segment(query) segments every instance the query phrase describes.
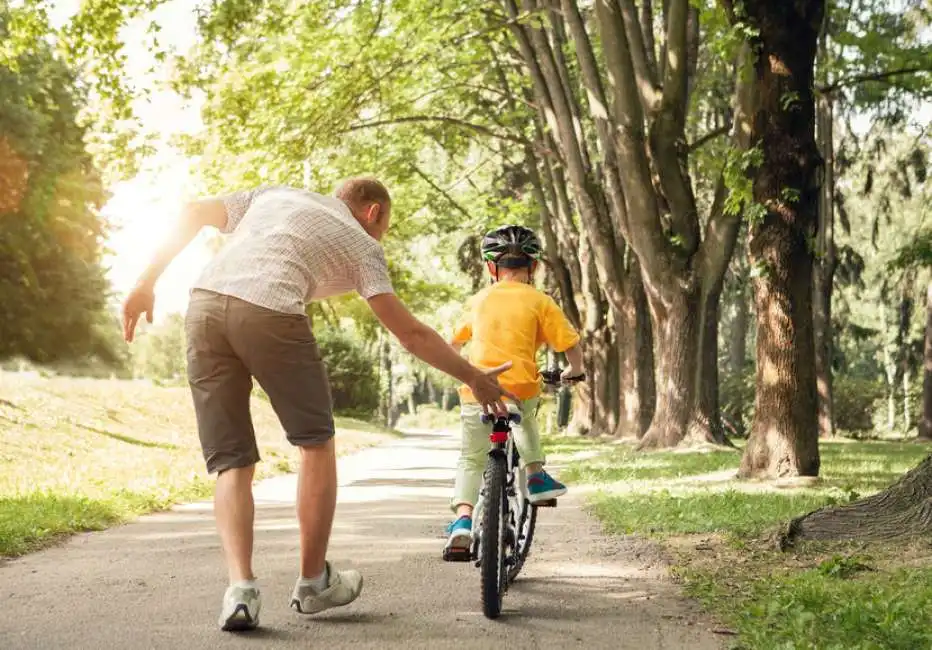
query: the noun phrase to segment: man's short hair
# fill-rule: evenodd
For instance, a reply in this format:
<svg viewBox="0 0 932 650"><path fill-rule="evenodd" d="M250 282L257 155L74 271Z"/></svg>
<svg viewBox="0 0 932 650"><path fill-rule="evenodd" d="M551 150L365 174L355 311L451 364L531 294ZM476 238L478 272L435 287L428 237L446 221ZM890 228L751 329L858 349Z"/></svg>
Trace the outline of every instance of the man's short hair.
<svg viewBox="0 0 932 650"><path fill-rule="evenodd" d="M337 186L335 196L354 208L360 208L368 204L377 203L384 208L390 207L391 199L388 191L382 183L373 177L357 177L344 180Z"/></svg>

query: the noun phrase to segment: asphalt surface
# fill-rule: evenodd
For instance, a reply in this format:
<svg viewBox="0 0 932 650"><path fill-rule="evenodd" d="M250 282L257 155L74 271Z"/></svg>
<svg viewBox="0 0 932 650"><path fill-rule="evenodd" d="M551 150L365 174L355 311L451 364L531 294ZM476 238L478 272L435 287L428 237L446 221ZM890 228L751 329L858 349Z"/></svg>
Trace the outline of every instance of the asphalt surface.
<svg viewBox="0 0 932 650"><path fill-rule="evenodd" d="M189 504L103 532L78 535L62 545L0 565L0 649L87 649L326 648L457 648L612 648L713 650L724 646L692 604L683 600L660 566L648 566L655 557L644 542L600 536L597 525L579 506L581 499L567 495L556 509L542 510L530 558L506 597L504 615L492 622L481 614L478 570L471 564L449 564L440 560L457 449L456 436L440 433L414 433L405 438L340 459L340 494L329 559L339 568L356 567L365 575L362 596L349 606L304 618L287 607L297 568L297 527L293 512L294 476L284 476L257 485L256 569L263 598L260 630L244 634L222 633L215 624L226 579L209 503Z"/></svg>

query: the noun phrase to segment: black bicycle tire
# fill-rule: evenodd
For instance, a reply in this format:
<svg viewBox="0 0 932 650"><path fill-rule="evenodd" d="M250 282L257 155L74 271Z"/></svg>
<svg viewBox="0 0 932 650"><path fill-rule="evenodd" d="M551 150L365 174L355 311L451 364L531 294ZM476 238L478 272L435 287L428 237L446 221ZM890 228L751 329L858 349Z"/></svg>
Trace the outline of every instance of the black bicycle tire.
<svg viewBox="0 0 932 650"><path fill-rule="evenodd" d="M489 455L486 474L485 496L480 545L480 565L483 612L487 618L494 619L500 615L503 597L503 583L502 576L505 575L504 554L501 541L503 533L503 507L505 500L506 463L504 457L497 454Z"/></svg>
<svg viewBox="0 0 932 650"><path fill-rule="evenodd" d="M510 585L517 577L520 573L528 556L533 541L536 524L537 514L537 508L533 506L530 502L525 501L525 513L520 522L522 526L524 518L529 518L528 531L523 543L516 549L515 558L515 562L508 572L508 581Z"/></svg>

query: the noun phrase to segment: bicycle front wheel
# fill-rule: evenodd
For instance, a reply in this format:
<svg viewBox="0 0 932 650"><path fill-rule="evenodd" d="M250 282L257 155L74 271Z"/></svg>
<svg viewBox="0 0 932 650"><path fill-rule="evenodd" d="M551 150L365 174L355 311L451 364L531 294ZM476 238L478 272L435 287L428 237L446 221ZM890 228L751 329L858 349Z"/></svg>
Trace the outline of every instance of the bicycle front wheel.
<svg viewBox="0 0 932 650"><path fill-rule="evenodd" d="M480 541L480 565L483 612L486 617L495 619L500 615L506 580L505 565L506 504L506 462L503 456L493 453L488 459Z"/></svg>

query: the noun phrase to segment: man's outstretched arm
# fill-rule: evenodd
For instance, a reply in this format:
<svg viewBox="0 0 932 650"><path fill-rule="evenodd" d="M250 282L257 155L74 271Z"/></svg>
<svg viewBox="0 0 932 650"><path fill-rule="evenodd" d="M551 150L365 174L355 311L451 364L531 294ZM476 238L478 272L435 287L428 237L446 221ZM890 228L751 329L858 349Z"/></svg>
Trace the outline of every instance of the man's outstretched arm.
<svg viewBox="0 0 932 650"><path fill-rule="evenodd" d="M125 301L123 309L124 340L132 342L136 325L141 315L145 312L148 323L153 321L154 297L154 287L157 280L174 259L197 235L204 226L211 226L222 230L227 224L227 213L222 199L209 199L188 203L185 207L168 237L157 250L150 263Z"/></svg>
<svg viewBox="0 0 932 650"><path fill-rule="evenodd" d="M369 305L382 323L410 353L437 369L461 381L469 386L477 400L486 408L501 413L506 411L502 398L517 399L502 389L497 380L497 375L511 367L510 362L492 370L484 371L473 366L466 360L434 330L414 317L395 294L380 294L368 299Z"/></svg>

